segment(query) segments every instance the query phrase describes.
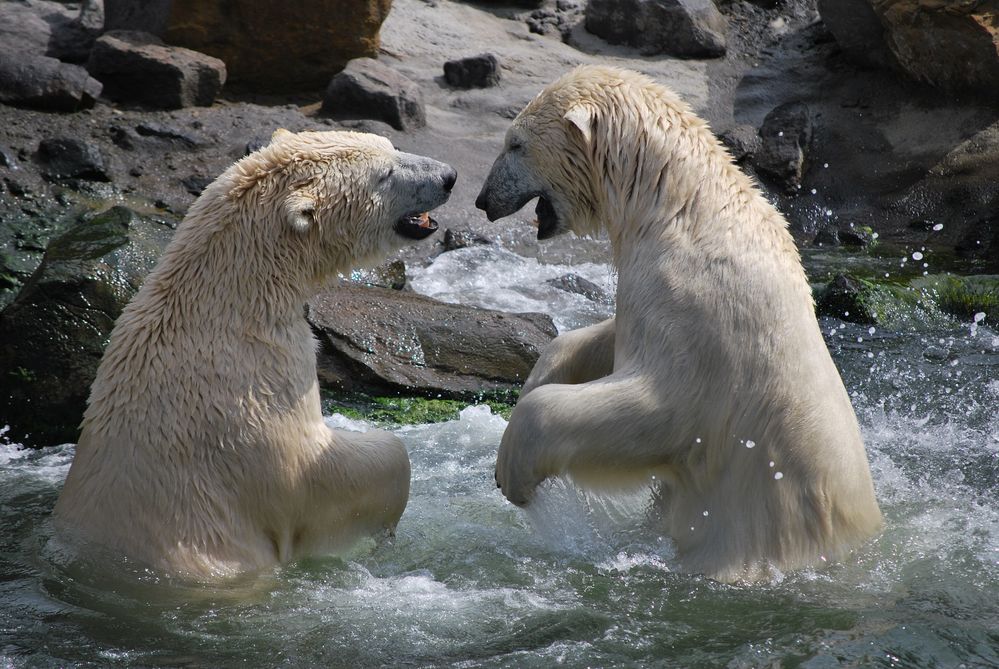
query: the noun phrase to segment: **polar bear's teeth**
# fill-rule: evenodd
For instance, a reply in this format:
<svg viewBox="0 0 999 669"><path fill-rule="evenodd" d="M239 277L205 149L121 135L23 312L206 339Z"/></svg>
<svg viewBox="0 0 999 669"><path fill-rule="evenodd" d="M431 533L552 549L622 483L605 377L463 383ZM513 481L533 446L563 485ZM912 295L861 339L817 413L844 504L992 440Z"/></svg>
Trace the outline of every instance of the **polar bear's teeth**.
<svg viewBox="0 0 999 669"><path fill-rule="evenodd" d="M434 219L430 217L429 212L405 216L397 221L395 228L396 232L406 237L419 240L427 237L434 233L438 228L438 224Z"/></svg>

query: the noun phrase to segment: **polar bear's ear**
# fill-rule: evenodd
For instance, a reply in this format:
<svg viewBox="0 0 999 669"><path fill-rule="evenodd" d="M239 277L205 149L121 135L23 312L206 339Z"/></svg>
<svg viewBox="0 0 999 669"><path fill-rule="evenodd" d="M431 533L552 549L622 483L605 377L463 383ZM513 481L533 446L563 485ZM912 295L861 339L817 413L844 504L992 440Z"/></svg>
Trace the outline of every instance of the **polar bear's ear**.
<svg viewBox="0 0 999 669"><path fill-rule="evenodd" d="M285 202L285 212L287 220L292 229L299 233L304 233L315 223L315 202L309 195L300 191L291 194Z"/></svg>
<svg viewBox="0 0 999 669"><path fill-rule="evenodd" d="M592 125L593 117L589 108L581 105L577 105L570 108L562 117L578 130L582 135L586 143L590 143L592 134Z"/></svg>

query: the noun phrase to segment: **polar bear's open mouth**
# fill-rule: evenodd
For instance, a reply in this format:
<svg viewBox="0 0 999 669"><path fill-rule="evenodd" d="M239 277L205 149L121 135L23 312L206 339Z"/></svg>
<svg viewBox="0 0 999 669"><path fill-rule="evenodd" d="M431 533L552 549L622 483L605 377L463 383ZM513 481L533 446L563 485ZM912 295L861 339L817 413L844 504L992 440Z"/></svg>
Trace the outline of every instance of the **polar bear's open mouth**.
<svg viewBox="0 0 999 669"><path fill-rule="evenodd" d="M430 217L429 212L422 212L424 213L412 214L403 217L396 222L395 227L396 232L403 236L417 240L423 239L431 235L438 230L438 224L434 219Z"/></svg>
<svg viewBox="0 0 999 669"><path fill-rule="evenodd" d="M557 213L549 200L543 196L540 196L536 208L536 213L538 224L538 229L537 238L541 240L549 238L559 233L560 229Z"/></svg>

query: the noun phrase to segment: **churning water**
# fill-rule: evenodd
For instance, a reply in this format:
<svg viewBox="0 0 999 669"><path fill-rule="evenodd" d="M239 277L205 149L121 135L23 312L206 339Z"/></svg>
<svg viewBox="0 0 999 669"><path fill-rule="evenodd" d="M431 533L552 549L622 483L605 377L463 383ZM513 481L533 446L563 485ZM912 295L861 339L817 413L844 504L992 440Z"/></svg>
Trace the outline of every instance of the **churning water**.
<svg viewBox="0 0 999 669"><path fill-rule="evenodd" d="M611 499L587 496L560 482L547 487L529 514L507 504L493 485L492 467L505 421L484 407L469 407L454 422L397 429L413 460L412 498L393 541L361 546L349 557L311 559L225 585L197 587L114 561L82 563L62 560L46 522L72 458L72 445L30 452L11 444L0 448L0 660L3 666L456 666L460 667L643 666L684 667L999 667L999 339L994 331L967 323L913 322L891 332L824 319L821 324L859 414L886 523L885 532L842 563L753 586L728 586L676 571L670 542L643 531L643 495ZM610 306L550 287L544 281L572 271L612 292L614 277L606 266L561 267L536 263L495 246L446 253L412 280L420 292L518 311L544 310L564 328L591 323L610 314ZM330 423L353 430L369 427L332 415Z"/></svg>

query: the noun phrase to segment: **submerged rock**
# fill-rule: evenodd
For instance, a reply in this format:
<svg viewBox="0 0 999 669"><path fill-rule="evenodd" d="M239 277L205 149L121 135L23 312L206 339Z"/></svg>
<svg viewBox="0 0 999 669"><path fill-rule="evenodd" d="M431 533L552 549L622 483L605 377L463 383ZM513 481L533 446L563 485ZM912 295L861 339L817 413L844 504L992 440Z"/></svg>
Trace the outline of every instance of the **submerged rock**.
<svg viewBox="0 0 999 669"><path fill-rule="evenodd" d="M42 261L12 303L0 313L0 338L5 344L0 350L0 417L11 426L9 438L35 448L75 441L91 384L114 323L173 234L166 226L140 217L126 208L116 207L91 219L82 220L50 242Z"/></svg>
<svg viewBox="0 0 999 669"><path fill-rule="evenodd" d="M433 397L472 398L487 393L519 389L529 374L542 349L557 333L549 316L538 314L512 314L440 302L428 297L389 289L344 285L313 298L309 304L308 318L320 341L318 364L320 382L325 388L342 391L361 391L373 394L398 393Z"/></svg>
<svg viewBox="0 0 999 669"><path fill-rule="evenodd" d="M545 283L558 289L571 293L580 295L594 302L609 303L612 301L606 291L596 284L577 274L569 273L556 278L546 280Z"/></svg>

